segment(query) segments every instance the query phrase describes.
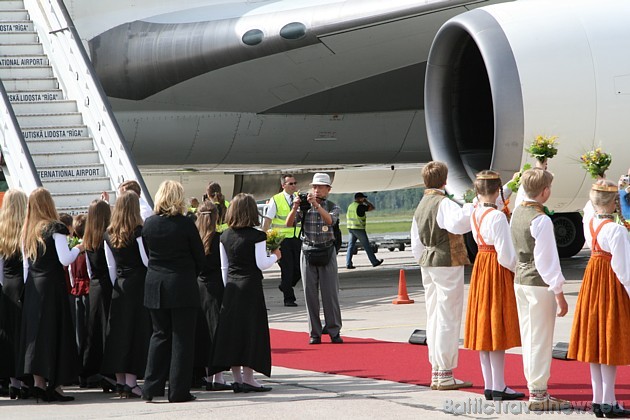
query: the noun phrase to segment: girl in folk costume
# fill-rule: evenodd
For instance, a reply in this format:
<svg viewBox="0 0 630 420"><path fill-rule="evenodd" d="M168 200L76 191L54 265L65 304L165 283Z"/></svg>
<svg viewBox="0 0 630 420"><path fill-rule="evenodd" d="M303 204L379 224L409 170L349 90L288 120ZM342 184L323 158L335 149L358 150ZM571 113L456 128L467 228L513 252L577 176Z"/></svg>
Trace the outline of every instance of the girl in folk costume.
<svg viewBox="0 0 630 420"><path fill-rule="evenodd" d="M487 400L511 400L523 398L524 394L512 390L505 385L504 374L504 362L505 350L520 346L519 324L513 285L514 271L516 264L516 255L510 235L510 229L506 215L497 208L496 202L502 191L502 184L498 173L491 171L482 171L476 176L475 187L479 202L471 216L472 233L479 250L472 271L467 309L464 347L479 351L481 364L485 385L484 395Z"/></svg>
<svg viewBox="0 0 630 420"><path fill-rule="evenodd" d="M615 401L615 382L617 366L630 364L630 341L623 339L618 333L624 330L630 321L630 242L626 228L613 222L614 218L613 214L618 208L618 187L608 180L599 180L593 186L590 193L590 201L584 209L584 229L586 241L591 247L592 254L584 273L583 281L578 297L571 336L568 357L589 363L593 393L593 411L596 417L630 417L630 410L623 409Z"/></svg>

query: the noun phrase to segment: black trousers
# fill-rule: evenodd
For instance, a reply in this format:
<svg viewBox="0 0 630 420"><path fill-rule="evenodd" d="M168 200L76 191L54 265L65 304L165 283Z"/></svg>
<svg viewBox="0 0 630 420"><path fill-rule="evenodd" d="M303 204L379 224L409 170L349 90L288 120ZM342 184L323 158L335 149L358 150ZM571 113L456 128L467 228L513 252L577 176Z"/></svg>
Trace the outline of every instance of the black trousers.
<svg viewBox="0 0 630 420"><path fill-rule="evenodd" d="M165 391L165 385L167 378L169 382L168 400L172 402L187 400L189 396L193 371L195 326L198 308L194 307L185 307L181 308L157 309L149 309L153 326L153 333L150 341L143 393L148 397L163 396Z"/></svg>
<svg viewBox="0 0 630 420"><path fill-rule="evenodd" d="M287 238L282 241L280 249L282 254L282 257L279 262L281 273L281 278L280 289L284 295L284 302L295 302L296 299L293 288L301 279L300 264L301 242L300 238Z"/></svg>

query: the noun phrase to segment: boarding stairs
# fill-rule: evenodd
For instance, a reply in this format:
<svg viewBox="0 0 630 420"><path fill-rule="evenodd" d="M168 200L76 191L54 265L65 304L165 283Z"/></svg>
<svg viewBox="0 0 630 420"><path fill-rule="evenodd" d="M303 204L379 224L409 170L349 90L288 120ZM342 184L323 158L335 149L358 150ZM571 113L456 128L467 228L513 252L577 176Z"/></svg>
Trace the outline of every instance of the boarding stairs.
<svg viewBox="0 0 630 420"><path fill-rule="evenodd" d="M0 0L0 77L4 88L0 87L0 109L2 113L1 130L2 167L10 187L20 187L28 193L38 186L43 186L51 192L59 211L75 214L85 212L91 201L107 190L111 201L115 201L115 190L123 180L138 179L143 189L143 195L150 201L150 197L139 172L126 146L107 99L99 83L79 37L61 0Z"/></svg>

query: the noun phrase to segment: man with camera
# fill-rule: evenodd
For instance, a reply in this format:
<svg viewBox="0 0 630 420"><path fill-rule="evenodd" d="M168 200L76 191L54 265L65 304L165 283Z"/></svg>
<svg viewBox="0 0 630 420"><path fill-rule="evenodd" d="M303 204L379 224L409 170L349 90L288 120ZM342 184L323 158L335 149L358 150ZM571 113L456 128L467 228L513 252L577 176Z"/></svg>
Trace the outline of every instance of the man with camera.
<svg viewBox="0 0 630 420"><path fill-rule="evenodd" d="M319 291L321 287L321 299L324 315L326 332L330 335L332 343L343 343L340 333L342 323L339 302L339 283L335 244L334 226L338 219L340 210L338 206L326 199L331 189L330 175L323 173L316 173L311 184L311 191L307 194L301 193L295 201L286 221L286 226L292 226L295 221L302 222L302 240L301 273L309 322L310 344L320 344L323 329L320 317Z"/></svg>
<svg viewBox="0 0 630 420"><path fill-rule="evenodd" d="M270 228L278 229L284 238L280 246L282 258L279 262L281 270L281 282L278 288L283 292L284 298L284 306L289 307L297 307L296 298L293 288L301 278L300 267L301 241L299 237L300 226L295 224L289 227L286 226L286 220L296 197L297 183L293 175L289 174L284 174L280 179L282 191L271 198L266 211L263 222L263 230L266 231Z"/></svg>

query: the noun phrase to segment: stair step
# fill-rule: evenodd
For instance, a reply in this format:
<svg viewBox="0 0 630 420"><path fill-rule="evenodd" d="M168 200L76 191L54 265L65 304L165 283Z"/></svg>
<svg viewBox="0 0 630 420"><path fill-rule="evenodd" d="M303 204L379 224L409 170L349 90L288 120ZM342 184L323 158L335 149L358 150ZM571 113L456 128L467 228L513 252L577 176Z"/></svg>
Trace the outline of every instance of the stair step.
<svg viewBox="0 0 630 420"><path fill-rule="evenodd" d="M2 0L4 1L0 1L0 10L4 10L8 9L11 10L20 9L24 9L24 2L21 0Z"/></svg>
<svg viewBox="0 0 630 420"><path fill-rule="evenodd" d="M95 147L93 139L89 137L77 137L79 138L65 139L41 140L33 140L27 141L28 146L30 153L45 153L53 151L64 151L79 150L84 151L95 150Z"/></svg>
<svg viewBox="0 0 630 420"><path fill-rule="evenodd" d="M43 186L48 189L51 193L61 194L76 193L78 188L89 191L105 191L111 189L111 184L109 178L105 177L83 178L78 177L76 178L42 181ZM100 193L95 197L96 198L100 197ZM87 202L88 206L91 202Z"/></svg>
<svg viewBox="0 0 630 420"><path fill-rule="evenodd" d="M39 43L39 38L37 33L33 31L4 32L0 31L0 44L7 44L20 43L24 44L33 43Z"/></svg>
<svg viewBox="0 0 630 420"><path fill-rule="evenodd" d="M102 190L95 190L93 191L77 192L72 194L66 193L51 193L57 207L58 208L85 208L87 213L87 208L92 201L101 197ZM110 196L110 204L114 203L111 197L115 197L114 192L108 189Z"/></svg>
<svg viewBox="0 0 630 420"><path fill-rule="evenodd" d="M0 10L0 22L6 21L9 22L25 20L29 20L29 16L27 11L22 7L22 9L4 9Z"/></svg>
<svg viewBox="0 0 630 420"><path fill-rule="evenodd" d="M21 55L30 54L39 55L43 54L43 46L39 43L36 44L32 43L20 44L0 44L0 55Z"/></svg>
<svg viewBox="0 0 630 420"><path fill-rule="evenodd" d="M95 151L71 151L48 153L31 153L35 167L57 165L63 165L64 163L77 164L96 164L101 163L100 161L99 152Z"/></svg>
<svg viewBox="0 0 630 420"><path fill-rule="evenodd" d="M26 102L18 102L12 104L15 113L18 117L22 115L31 114L50 114L73 113L77 113L77 104L75 100L58 100L56 101Z"/></svg>
<svg viewBox="0 0 630 420"><path fill-rule="evenodd" d="M50 90L26 91L19 92L17 91L8 91L7 94L9 98L10 102L15 104L20 103L63 100L63 94L61 89L52 89Z"/></svg>
<svg viewBox="0 0 630 420"><path fill-rule="evenodd" d="M57 140L69 138L85 137L89 136L87 128L85 125L74 125L68 126L45 127L39 126L26 128L22 127L22 133L26 141L35 140L50 140L57 139Z"/></svg>
<svg viewBox="0 0 630 420"><path fill-rule="evenodd" d="M2 80L6 90L9 91L17 91L22 92L40 90L54 90L59 88L58 80L54 77L49 78L39 79L24 79L26 80L11 78L7 78Z"/></svg>
<svg viewBox="0 0 630 420"><path fill-rule="evenodd" d="M22 129L31 127L42 126L56 126L61 125L65 126L76 125L82 125L83 121L81 113L77 112L72 112L70 113L46 114L29 114L17 115L17 117L19 124Z"/></svg>
<svg viewBox="0 0 630 420"><path fill-rule="evenodd" d="M27 32L34 31L34 25L32 21L26 20L17 20L15 21L4 21L0 23L0 32ZM9 2L2 1L0 4L0 10L4 9L2 8Z"/></svg>
<svg viewBox="0 0 630 420"><path fill-rule="evenodd" d="M7 55L3 56L0 56L0 67L7 67L11 66L16 67L47 66L49 65L49 58L45 55Z"/></svg>
<svg viewBox="0 0 630 420"><path fill-rule="evenodd" d="M41 166L37 168L40 178L42 182L56 180L74 178L82 178L103 177L107 175L104 166L101 162L100 164L84 165L67 165L45 166Z"/></svg>
<svg viewBox="0 0 630 420"><path fill-rule="evenodd" d="M17 66L11 66L9 67L0 67L0 79L38 79L53 78L53 71L51 66L33 66L29 67Z"/></svg>

